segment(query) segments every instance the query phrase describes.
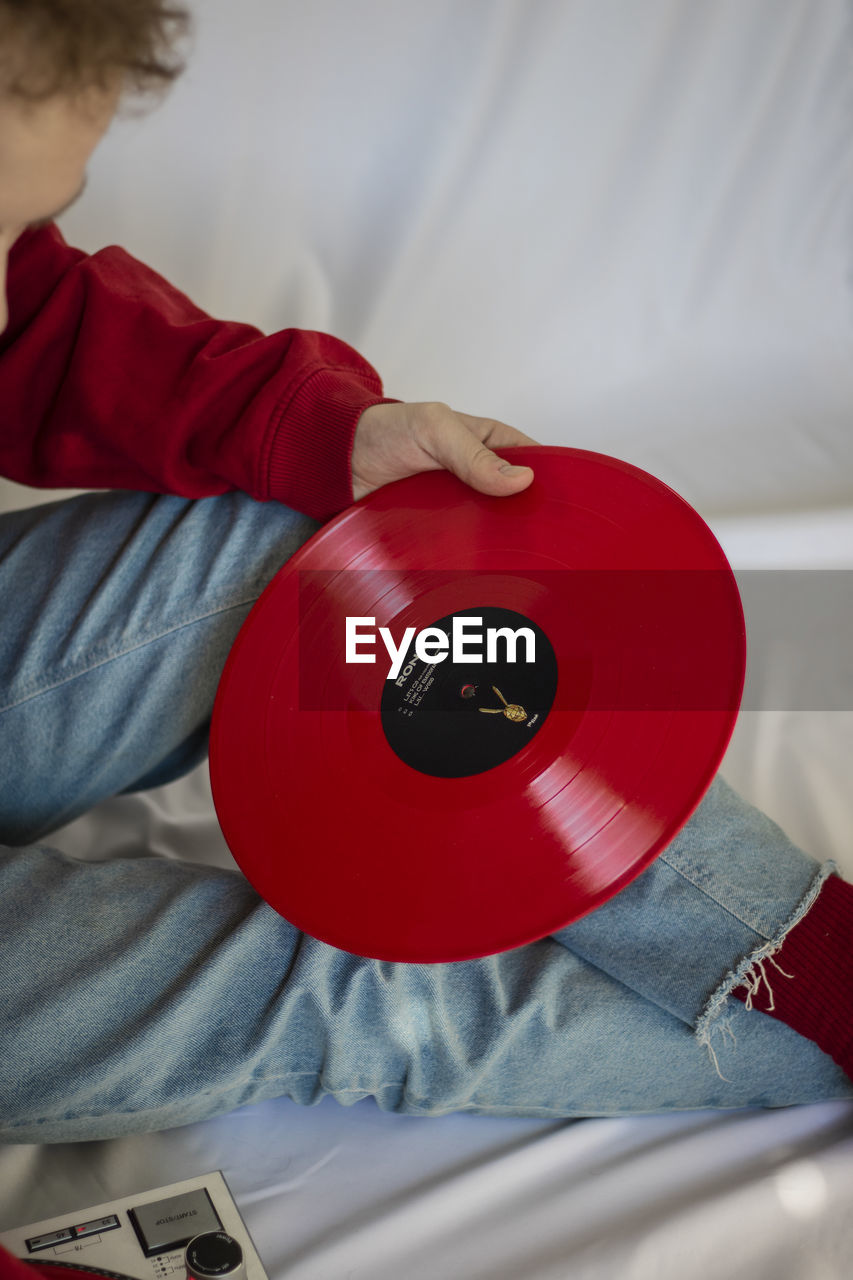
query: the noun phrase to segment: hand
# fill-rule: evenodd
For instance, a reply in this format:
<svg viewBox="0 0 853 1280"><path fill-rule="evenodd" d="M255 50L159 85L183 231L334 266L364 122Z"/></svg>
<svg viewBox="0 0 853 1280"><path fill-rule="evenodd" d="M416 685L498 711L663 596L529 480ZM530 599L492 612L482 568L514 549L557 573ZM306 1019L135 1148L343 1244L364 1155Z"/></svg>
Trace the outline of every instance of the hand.
<svg viewBox="0 0 853 1280"><path fill-rule="evenodd" d="M353 494L355 501L388 482L428 470L447 469L467 484L483 493L501 496L517 493L529 485L533 477L532 468L508 464L492 450L537 443L508 424L455 412L444 404L428 402L373 405L363 412L357 424L352 455Z"/></svg>

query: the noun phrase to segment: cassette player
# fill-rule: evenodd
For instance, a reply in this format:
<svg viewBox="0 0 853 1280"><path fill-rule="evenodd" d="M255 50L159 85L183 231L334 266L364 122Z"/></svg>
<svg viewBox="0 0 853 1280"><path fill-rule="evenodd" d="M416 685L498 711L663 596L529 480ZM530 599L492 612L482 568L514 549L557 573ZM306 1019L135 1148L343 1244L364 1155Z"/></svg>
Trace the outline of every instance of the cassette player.
<svg viewBox="0 0 853 1280"><path fill-rule="evenodd" d="M269 1280L221 1172L217 1171L148 1191L57 1216L1 1233L0 1242L9 1253L33 1264L34 1277L42 1276L49 1280L75 1280L75 1275L121 1277L130 1280L221 1280Z"/></svg>

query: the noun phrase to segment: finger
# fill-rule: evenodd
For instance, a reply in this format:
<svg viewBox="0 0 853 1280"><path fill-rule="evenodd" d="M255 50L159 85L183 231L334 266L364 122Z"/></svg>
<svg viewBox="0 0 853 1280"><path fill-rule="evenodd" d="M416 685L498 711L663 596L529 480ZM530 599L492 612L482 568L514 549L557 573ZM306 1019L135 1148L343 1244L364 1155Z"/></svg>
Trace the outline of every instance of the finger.
<svg viewBox="0 0 853 1280"><path fill-rule="evenodd" d="M532 481L533 473L530 467L510 463L497 454L483 442L478 433L463 420L463 415L447 413L438 424L434 424L429 443L429 452L434 459L464 482L480 492L496 496L507 496L525 489ZM475 420L481 429L488 420ZM506 427L507 432L514 433L514 429ZM489 424L495 428L504 424ZM505 442L507 446L511 443L508 437ZM525 441L511 440L516 443Z"/></svg>
<svg viewBox="0 0 853 1280"><path fill-rule="evenodd" d="M463 413L456 414L480 440L493 450L526 445L538 445L537 441L510 425L500 421L475 416Z"/></svg>
<svg viewBox="0 0 853 1280"><path fill-rule="evenodd" d="M479 442L476 437L466 432L448 453L444 465L468 485L480 492L495 496L506 496L519 492L528 486L533 478L533 471L529 466L510 463Z"/></svg>
<svg viewBox="0 0 853 1280"><path fill-rule="evenodd" d="M493 465L490 469L482 457L477 462L477 470L469 483L484 492L500 495L518 492L527 487L532 480L533 472L529 466L522 466L509 462L500 456L500 451L507 448L528 445L536 446L537 442L511 425L495 420L461 414L457 415L498 460L498 477L496 478Z"/></svg>

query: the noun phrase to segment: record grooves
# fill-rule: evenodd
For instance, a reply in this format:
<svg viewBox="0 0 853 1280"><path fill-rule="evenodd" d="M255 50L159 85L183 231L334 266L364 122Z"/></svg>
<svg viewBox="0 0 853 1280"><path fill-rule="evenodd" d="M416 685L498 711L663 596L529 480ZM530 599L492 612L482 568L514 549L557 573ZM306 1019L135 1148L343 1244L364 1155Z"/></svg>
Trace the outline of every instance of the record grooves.
<svg viewBox="0 0 853 1280"><path fill-rule="evenodd" d="M432 962L474 958L537 940L598 906L646 868L693 812L714 776L734 726L743 685L745 650L743 615L734 578L712 533L694 510L663 483L625 462L585 451L537 446L505 452L535 469L531 488L509 499L485 498L443 471L426 473L380 489L329 523L282 568L244 623L222 676L211 732L211 778L219 822L237 862L259 893L293 925L341 949L386 960ZM347 627L358 640L359 661L345 662Z"/></svg>

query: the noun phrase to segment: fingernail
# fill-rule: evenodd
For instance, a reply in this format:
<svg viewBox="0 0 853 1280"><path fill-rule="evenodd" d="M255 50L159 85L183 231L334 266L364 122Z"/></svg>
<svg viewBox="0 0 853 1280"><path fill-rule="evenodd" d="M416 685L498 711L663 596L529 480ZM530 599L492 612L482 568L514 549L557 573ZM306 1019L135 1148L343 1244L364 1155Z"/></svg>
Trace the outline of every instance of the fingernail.
<svg viewBox="0 0 853 1280"><path fill-rule="evenodd" d="M527 467L511 464L504 464L499 467L499 471L503 474L511 477L528 469Z"/></svg>

